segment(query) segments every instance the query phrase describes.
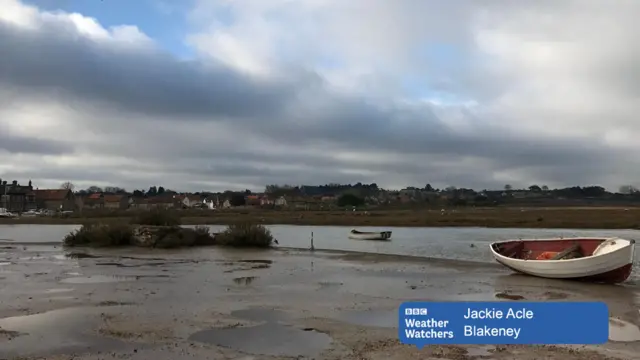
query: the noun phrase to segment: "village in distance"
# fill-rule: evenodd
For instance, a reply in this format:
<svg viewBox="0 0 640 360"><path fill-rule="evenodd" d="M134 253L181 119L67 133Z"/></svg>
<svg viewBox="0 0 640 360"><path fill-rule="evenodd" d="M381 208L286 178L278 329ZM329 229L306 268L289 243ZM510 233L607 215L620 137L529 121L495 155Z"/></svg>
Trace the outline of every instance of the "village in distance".
<svg viewBox="0 0 640 360"><path fill-rule="evenodd" d="M334 210L346 208L399 208L434 207L459 207L476 206L480 207L511 206L630 206L640 202L640 192L633 186L623 186L616 192L608 192L602 186L572 187L552 190L545 186L532 185L525 189L516 189L506 184L503 189L489 190L477 190L450 186L444 189L437 189L428 184L423 187L409 187L398 190L384 190L375 184L332 184L313 186L268 185L262 193L255 193L248 190L241 192L228 191L220 192L200 192L186 193L151 185L150 189L129 191L118 187L101 187L93 186L86 189L78 189L70 182L65 182L56 189L40 189L30 180L25 184L14 181L0 180L0 209L6 212L16 213L79 212L104 209L118 210L163 208L170 209L196 209L211 210L241 208L289 209L306 210Z"/></svg>

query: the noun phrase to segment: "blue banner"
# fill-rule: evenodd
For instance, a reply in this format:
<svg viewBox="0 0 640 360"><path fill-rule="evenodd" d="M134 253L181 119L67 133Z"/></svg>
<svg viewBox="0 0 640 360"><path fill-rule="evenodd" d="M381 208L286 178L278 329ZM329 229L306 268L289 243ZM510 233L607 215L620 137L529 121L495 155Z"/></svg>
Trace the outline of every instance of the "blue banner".
<svg viewBox="0 0 640 360"><path fill-rule="evenodd" d="M407 302L400 305L399 312L399 338L402 343L415 345L420 348L426 345L455 344L600 344L608 342L609 330L609 313L607 305L602 302L500 302Z"/></svg>

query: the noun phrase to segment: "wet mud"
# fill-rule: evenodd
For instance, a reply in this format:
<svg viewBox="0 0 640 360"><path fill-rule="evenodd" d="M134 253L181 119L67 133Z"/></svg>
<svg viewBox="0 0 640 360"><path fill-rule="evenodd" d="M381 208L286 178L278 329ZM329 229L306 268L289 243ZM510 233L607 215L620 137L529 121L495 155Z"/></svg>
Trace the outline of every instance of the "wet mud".
<svg viewBox="0 0 640 360"><path fill-rule="evenodd" d="M635 285L611 286L548 280L514 275L500 267L461 262L427 261L396 256L315 251L221 251L213 249L176 251L100 250L67 252L59 248L41 246L1 250L0 265L0 359L140 359L144 360L209 359L293 359L297 358L334 360L443 359L570 359L640 359L640 296ZM422 349L400 344L397 339L397 304L410 300L473 300L525 301L566 300L604 300L610 307L610 343L596 347L508 346L429 346Z"/></svg>

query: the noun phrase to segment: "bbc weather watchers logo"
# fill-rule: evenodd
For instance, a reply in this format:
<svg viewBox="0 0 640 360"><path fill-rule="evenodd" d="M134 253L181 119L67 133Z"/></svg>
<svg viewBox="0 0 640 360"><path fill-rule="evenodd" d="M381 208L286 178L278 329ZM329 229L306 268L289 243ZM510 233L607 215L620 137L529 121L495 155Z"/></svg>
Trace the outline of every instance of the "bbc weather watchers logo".
<svg viewBox="0 0 640 360"><path fill-rule="evenodd" d="M405 310L404 312L405 316L425 316L429 313L428 312L427 308L405 308Z"/></svg>

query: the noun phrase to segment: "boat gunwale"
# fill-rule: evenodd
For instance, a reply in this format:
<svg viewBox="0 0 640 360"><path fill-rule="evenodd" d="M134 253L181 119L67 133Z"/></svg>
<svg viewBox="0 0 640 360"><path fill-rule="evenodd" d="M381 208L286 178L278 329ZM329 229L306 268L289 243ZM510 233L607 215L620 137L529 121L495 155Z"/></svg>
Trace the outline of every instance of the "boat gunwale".
<svg viewBox="0 0 640 360"><path fill-rule="evenodd" d="M603 256L616 253L620 251L626 251L627 248L632 247L632 253L635 253L635 239L628 239L617 237L610 237L606 238L600 237L571 237L569 238L560 238L538 239L523 239L499 241L491 243L489 247L494 257L499 257L499 258L522 263L528 263L532 262L541 263L561 263L565 264L568 262L578 262ZM599 255L591 255L579 258L554 260L520 259L505 256L499 253L494 250L494 245L516 242L534 241L538 241L542 242L547 241L556 241L563 240L567 241L576 240L602 240L602 242L610 240L617 240L615 239L627 241L629 243L618 249L608 253Z"/></svg>

